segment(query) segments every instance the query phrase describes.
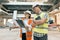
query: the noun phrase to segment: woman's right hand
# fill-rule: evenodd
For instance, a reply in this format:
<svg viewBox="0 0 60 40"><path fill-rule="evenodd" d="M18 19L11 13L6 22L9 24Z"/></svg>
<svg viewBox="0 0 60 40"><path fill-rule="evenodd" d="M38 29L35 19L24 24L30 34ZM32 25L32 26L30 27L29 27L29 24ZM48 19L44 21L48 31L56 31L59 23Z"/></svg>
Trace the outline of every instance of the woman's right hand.
<svg viewBox="0 0 60 40"><path fill-rule="evenodd" d="M37 26L36 25L33 21L31 25L33 26L31 27L33 27Z"/></svg>
<svg viewBox="0 0 60 40"><path fill-rule="evenodd" d="M30 30L30 28L26 26L27 27L25 27L27 31L30 31L33 29Z"/></svg>

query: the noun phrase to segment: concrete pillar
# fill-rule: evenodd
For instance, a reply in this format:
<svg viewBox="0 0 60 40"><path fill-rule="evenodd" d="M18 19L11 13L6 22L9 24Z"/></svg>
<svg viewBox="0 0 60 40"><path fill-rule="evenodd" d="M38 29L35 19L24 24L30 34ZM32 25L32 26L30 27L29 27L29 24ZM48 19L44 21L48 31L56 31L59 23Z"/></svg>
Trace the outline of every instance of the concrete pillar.
<svg viewBox="0 0 60 40"><path fill-rule="evenodd" d="M7 27L8 18L6 18L6 25Z"/></svg>
<svg viewBox="0 0 60 40"><path fill-rule="evenodd" d="M13 15L13 19L14 21L17 17L17 10L14 10Z"/></svg>
<svg viewBox="0 0 60 40"><path fill-rule="evenodd" d="M6 26L6 18L4 18L4 26Z"/></svg>

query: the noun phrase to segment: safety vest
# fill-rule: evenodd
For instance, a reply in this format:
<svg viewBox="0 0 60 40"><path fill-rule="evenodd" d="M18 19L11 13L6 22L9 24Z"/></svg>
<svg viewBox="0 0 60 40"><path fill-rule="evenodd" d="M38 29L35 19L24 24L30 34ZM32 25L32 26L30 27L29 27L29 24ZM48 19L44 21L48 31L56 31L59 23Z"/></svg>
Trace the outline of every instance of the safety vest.
<svg viewBox="0 0 60 40"><path fill-rule="evenodd" d="M30 32L26 32L26 40L32 40L32 31L28 31ZM29 19L27 23L30 25L32 23L32 19ZM22 38L22 30L20 30L20 38ZM26 19L21 19L24 20ZM33 28L33 27L32 26L32 28Z"/></svg>
<svg viewBox="0 0 60 40"><path fill-rule="evenodd" d="M47 34L48 32L48 17L46 21L46 22L38 26L38 24L33 30L33 32L42 33L43 33ZM44 17L45 13L43 12L39 15L41 19ZM34 19L38 17L36 14L34 17Z"/></svg>

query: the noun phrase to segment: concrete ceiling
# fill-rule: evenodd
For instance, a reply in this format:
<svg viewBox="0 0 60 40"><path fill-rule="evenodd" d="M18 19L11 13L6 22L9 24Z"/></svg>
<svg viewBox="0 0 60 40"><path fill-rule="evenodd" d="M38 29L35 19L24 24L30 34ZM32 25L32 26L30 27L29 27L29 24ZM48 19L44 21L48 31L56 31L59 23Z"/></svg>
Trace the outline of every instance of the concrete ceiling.
<svg viewBox="0 0 60 40"><path fill-rule="evenodd" d="M8 3L10 1L6 0L0 0L0 4L3 3Z"/></svg>
<svg viewBox="0 0 60 40"><path fill-rule="evenodd" d="M3 5L7 10L11 10L7 12L13 12L15 10L23 11L30 10L32 11L32 5ZM44 11L48 11L52 6L53 5L40 5L43 12Z"/></svg>
<svg viewBox="0 0 60 40"><path fill-rule="evenodd" d="M14 10L18 10L18 13L22 13L23 11L27 10L27 9L32 11L32 5L13 5L15 4L9 5L4 4L7 3L11 1L14 2L14 1L21 2L31 2L35 0L0 0L0 3L5 3L1 5L7 9L7 10L11 10L9 11L7 11L2 8L3 10L9 13L13 13ZM51 5L41 5L42 12L43 11L47 11L53 6ZM47 4L49 3L52 4L50 3L57 4L59 1L60 3L60 0L48 0ZM39 1L40 0L38 0L38 1ZM42 1L43 0L41 0L41 1Z"/></svg>
<svg viewBox="0 0 60 40"><path fill-rule="evenodd" d="M41 2L45 0L0 0L0 3L4 3L11 2L17 1L18 2L37 2L35 1Z"/></svg>
<svg viewBox="0 0 60 40"><path fill-rule="evenodd" d="M60 2L60 0L48 0L49 3L53 3L55 5Z"/></svg>
<svg viewBox="0 0 60 40"><path fill-rule="evenodd" d="M3 5L1 6L0 7L1 9L9 13L9 14L13 13L14 10L18 10L18 14L22 14L23 12L24 11L28 9L28 10L32 11L32 6L32 5L27 6L29 5L12 5L14 4L10 5L4 5L6 4L4 3L9 3L10 1L15 2L13 1L22 2L34 2L35 1L42 2L42 0L0 0L0 5ZM42 10L44 11L48 11L52 6L53 5L40 5ZM60 0L48 0L48 2L44 2L48 4L49 3L50 4L54 4L55 5L60 2ZM12 18L11 14L10 16L3 12L0 12L0 16L5 16L2 18ZM3 2L4 4L2 4ZM53 9L52 8L52 10L53 10ZM32 13L33 13L34 12L32 12Z"/></svg>

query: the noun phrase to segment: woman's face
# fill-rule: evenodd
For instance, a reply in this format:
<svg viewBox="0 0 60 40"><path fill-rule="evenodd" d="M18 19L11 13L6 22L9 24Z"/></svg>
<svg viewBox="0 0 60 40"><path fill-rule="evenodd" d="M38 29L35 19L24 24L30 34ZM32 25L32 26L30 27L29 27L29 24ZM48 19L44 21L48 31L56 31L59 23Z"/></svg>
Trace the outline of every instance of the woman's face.
<svg viewBox="0 0 60 40"><path fill-rule="evenodd" d="M27 13L25 13L25 17L28 18L30 15Z"/></svg>

